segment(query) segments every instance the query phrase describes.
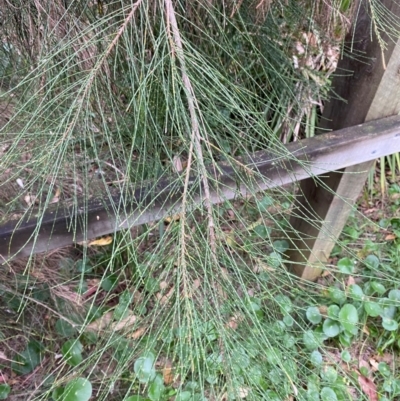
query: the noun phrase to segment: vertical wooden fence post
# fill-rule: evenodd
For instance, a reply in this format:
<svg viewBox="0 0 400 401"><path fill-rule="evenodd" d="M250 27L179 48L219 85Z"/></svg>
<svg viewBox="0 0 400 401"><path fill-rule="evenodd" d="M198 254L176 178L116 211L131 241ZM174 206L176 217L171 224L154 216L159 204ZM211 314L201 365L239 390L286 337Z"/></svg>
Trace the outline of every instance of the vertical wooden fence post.
<svg viewBox="0 0 400 401"><path fill-rule="evenodd" d="M339 63L332 86L336 97L327 104L324 111L321 128L335 130L352 126L376 119L400 113L400 40L393 40L385 34L382 38L386 43L386 48L382 49L371 22L368 1L360 0L360 7L356 22L354 39L349 35L347 39L348 46L353 46L353 57L345 56ZM312 281L319 276L330 255L331 251L345 224L357 198L362 190L370 169L374 162L372 161L350 167L340 171L330 173L319 179L307 179L301 182L300 187L301 194L295 202L293 214L290 221L293 231L291 248L288 252L290 270L302 278ZM384 0L380 3L400 19L400 6L393 0Z"/></svg>

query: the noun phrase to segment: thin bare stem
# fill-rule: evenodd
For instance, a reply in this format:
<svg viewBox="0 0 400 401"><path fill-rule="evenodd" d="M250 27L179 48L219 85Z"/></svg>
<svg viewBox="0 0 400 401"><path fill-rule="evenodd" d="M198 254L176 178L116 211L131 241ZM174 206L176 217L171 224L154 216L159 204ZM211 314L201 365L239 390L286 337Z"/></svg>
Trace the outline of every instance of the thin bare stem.
<svg viewBox="0 0 400 401"><path fill-rule="evenodd" d="M205 194L204 201L208 218L208 234L213 258L216 258L216 245L215 226L212 211L212 205L206 166L205 166L201 143L201 138L198 119L195 106L197 102L193 87L187 73L181 36L177 23L174 9L171 0L165 0L165 6L168 25L171 27L172 31L174 49L180 64L182 76L182 80L185 87L192 128L192 140L201 172L201 177ZM188 179L190 169L188 168L187 170L185 186ZM186 187L184 197L186 198Z"/></svg>

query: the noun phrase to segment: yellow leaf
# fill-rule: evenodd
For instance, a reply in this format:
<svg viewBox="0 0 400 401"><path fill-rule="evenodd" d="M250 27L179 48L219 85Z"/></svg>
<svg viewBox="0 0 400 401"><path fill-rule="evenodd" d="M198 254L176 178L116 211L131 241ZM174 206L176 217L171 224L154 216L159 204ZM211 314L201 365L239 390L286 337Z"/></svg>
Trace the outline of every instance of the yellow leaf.
<svg viewBox="0 0 400 401"><path fill-rule="evenodd" d="M166 217L164 220L165 223L169 224L173 221L179 221L181 216L180 214L174 214L176 215Z"/></svg>
<svg viewBox="0 0 400 401"><path fill-rule="evenodd" d="M88 245L89 246L105 246L111 244L113 240L111 236L106 236L108 237L103 237L89 242Z"/></svg>

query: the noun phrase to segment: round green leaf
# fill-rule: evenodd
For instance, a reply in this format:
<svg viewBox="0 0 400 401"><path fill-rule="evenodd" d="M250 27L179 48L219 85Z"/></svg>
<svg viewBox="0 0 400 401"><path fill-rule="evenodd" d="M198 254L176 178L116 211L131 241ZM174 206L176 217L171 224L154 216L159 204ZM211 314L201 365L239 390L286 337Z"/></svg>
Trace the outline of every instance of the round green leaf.
<svg viewBox="0 0 400 401"><path fill-rule="evenodd" d="M340 325L338 322L331 319L326 319L323 324L323 331L325 335L329 337L333 337L337 336L340 332Z"/></svg>
<svg viewBox="0 0 400 401"><path fill-rule="evenodd" d="M165 388L164 385L163 381L163 377L160 375L156 375L155 379L153 381L150 385L148 391L148 398L152 401L159 401L161 398Z"/></svg>
<svg viewBox="0 0 400 401"><path fill-rule="evenodd" d="M0 387L0 400L4 400L8 398L8 396L11 391L11 387L7 384L1 384Z"/></svg>
<svg viewBox="0 0 400 401"><path fill-rule="evenodd" d="M384 285L376 281L372 281L370 284L374 291L378 293L379 295L383 295L386 291L386 289Z"/></svg>
<svg viewBox="0 0 400 401"><path fill-rule="evenodd" d="M293 306L292 302L288 296L279 294L275 298L275 300L279 305L282 311L283 312L287 313L291 313L293 310Z"/></svg>
<svg viewBox="0 0 400 401"><path fill-rule="evenodd" d="M393 301L397 301L400 302L400 290L396 289L392 290L391 290L388 295L388 298Z"/></svg>
<svg viewBox="0 0 400 401"><path fill-rule="evenodd" d="M378 365L378 369L380 373L384 376L389 377L391 375L391 371L388 365L384 362L380 362Z"/></svg>
<svg viewBox="0 0 400 401"><path fill-rule="evenodd" d="M141 357L136 360L134 364L134 371L137 375L138 380L142 383L147 383L155 378L156 372L154 366L154 360L155 359L150 356L146 356L148 357Z"/></svg>
<svg viewBox="0 0 400 401"><path fill-rule="evenodd" d="M355 284L353 284L349 286L349 295L355 300L362 301L364 297L364 294L362 289L359 285Z"/></svg>
<svg viewBox="0 0 400 401"><path fill-rule="evenodd" d="M323 360L322 355L319 351L315 350L311 353L310 358L310 360L313 366L317 367L321 366Z"/></svg>
<svg viewBox="0 0 400 401"><path fill-rule="evenodd" d="M332 384L336 382L338 374L336 370L333 366L325 366L324 369L321 370L321 378L327 382L331 383Z"/></svg>
<svg viewBox="0 0 400 401"><path fill-rule="evenodd" d="M83 347L81 343L77 340L73 340L71 339L64 343L64 344L61 351L67 363L72 366L76 366L80 363L81 363L83 359L82 354Z"/></svg>
<svg viewBox="0 0 400 401"><path fill-rule="evenodd" d="M273 365L277 365L282 361L281 352L276 348L272 347L268 349L267 348L265 355L267 359L268 362Z"/></svg>
<svg viewBox="0 0 400 401"><path fill-rule="evenodd" d="M380 315L382 310L380 305L377 303L372 301L368 301L364 303L364 309L368 315L372 317L376 317Z"/></svg>
<svg viewBox="0 0 400 401"><path fill-rule="evenodd" d="M333 389L332 389L329 387L323 387L320 393L322 401L336 401L338 400L336 394Z"/></svg>
<svg viewBox="0 0 400 401"><path fill-rule="evenodd" d="M394 331L398 329L398 323L393 319L388 318L384 317L382 319L382 325L384 329L390 331Z"/></svg>
<svg viewBox="0 0 400 401"><path fill-rule="evenodd" d="M271 228L265 225L261 224L254 227L253 231L257 234L256 235L263 239L265 239L269 237L271 230Z"/></svg>
<svg viewBox="0 0 400 401"><path fill-rule="evenodd" d="M66 321L62 319L58 319L55 325L56 330L58 334L64 337L69 337L73 336L76 332L76 330L71 324Z"/></svg>
<svg viewBox="0 0 400 401"><path fill-rule="evenodd" d="M283 317L283 321L287 327L289 327L293 326L294 322L294 320L292 316L290 315L286 315Z"/></svg>
<svg viewBox="0 0 400 401"><path fill-rule="evenodd" d="M349 363L351 360L351 355L349 351L345 350L343 350L341 354L341 357L344 362Z"/></svg>
<svg viewBox="0 0 400 401"><path fill-rule="evenodd" d="M357 325L358 321L358 314L357 310L354 305L350 304L345 304L341 309L339 313L339 316L340 322L342 326L346 330L350 332L352 332L355 326Z"/></svg>
<svg viewBox="0 0 400 401"><path fill-rule="evenodd" d="M280 253L284 253L288 250L289 246L289 243L285 240L277 240L272 243L273 247L276 251Z"/></svg>
<svg viewBox="0 0 400 401"><path fill-rule="evenodd" d="M61 398L64 392L64 387L57 387L59 388L55 388L52 392L52 397L54 400L55 401L59 401L63 398Z"/></svg>
<svg viewBox="0 0 400 401"><path fill-rule="evenodd" d="M340 305L340 304L344 303L346 299L346 295L345 292L335 287L329 287L328 292L329 295L333 302L334 302Z"/></svg>
<svg viewBox="0 0 400 401"><path fill-rule="evenodd" d="M318 324L321 322L322 318L321 314L317 306L311 306L307 309L306 314L307 318L310 322L314 324Z"/></svg>
<svg viewBox="0 0 400 401"><path fill-rule="evenodd" d="M89 380L82 378L78 378L66 384L61 400L64 401L88 401L92 394L92 386Z"/></svg>
<svg viewBox="0 0 400 401"><path fill-rule="evenodd" d="M380 262L378 258L374 255L368 255L364 261L364 264L368 267L372 269L377 269L379 266Z"/></svg>
<svg viewBox="0 0 400 401"><path fill-rule="evenodd" d="M340 310L339 306L335 305L330 305L328 308L327 313L328 317L332 319L337 319L339 315Z"/></svg>
<svg viewBox="0 0 400 401"><path fill-rule="evenodd" d="M268 207L274 205L275 202L274 202L273 198L267 195L265 196L264 196L262 200L257 202L259 208L261 212L264 212L268 210Z"/></svg>
<svg viewBox="0 0 400 401"><path fill-rule="evenodd" d="M341 273L348 274L352 274L354 271L354 262L350 259L346 257L347 258L343 258L338 261L337 266Z"/></svg>
<svg viewBox="0 0 400 401"><path fill-rule="evenodd" d="M308 330L304 332L303 337L303 341L306 348L311 351L315 350L321 346L323 342L323 341L322 337L313 331L312 330Z"/></svg>
<svg viewBox="0 0 400 401"><path fill-rule="evenodd" d="M381 311L380 316L383 318L387 318L392 319L395 317L397 309L393 304L393 301L387 298L383 298L379 300L379 304L381 307Z"/></svg>
<svg viewBox="0 0 400 401"><path fill-rule="evenodd" d="M188 391L182 391L178 393L175 398L175 401L190 401L192 398L192 392Z"/></svg>

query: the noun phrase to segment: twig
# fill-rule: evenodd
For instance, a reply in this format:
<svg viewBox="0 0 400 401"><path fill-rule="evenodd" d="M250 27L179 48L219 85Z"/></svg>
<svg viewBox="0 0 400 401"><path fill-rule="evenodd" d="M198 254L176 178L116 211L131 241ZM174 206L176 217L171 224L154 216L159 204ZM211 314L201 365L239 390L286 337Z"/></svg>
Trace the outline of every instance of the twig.
<svg viewBox="0 0 400 401"><path fill-rule="evenodd" d="M174 9L171 0L165 0L165 6L168 25L172 30L174 49L180 64L183 84L186 90L186 94L191 121L192 129L191 144L189 156L188 165L185 182L185 189L183 197L183 207L186 202L186 194L188 185L192 151L194 147L201 172L201 177L205 194L204 201L207 212L208 220L208 231L211 250L213 258L216 258L216 241L214 220L212 214L212 205L208 179L201 144L201 137L199 128L199 124L195 108L197 101L192 85L187 73L183 50L182 39L178 28Z"/></svg>

